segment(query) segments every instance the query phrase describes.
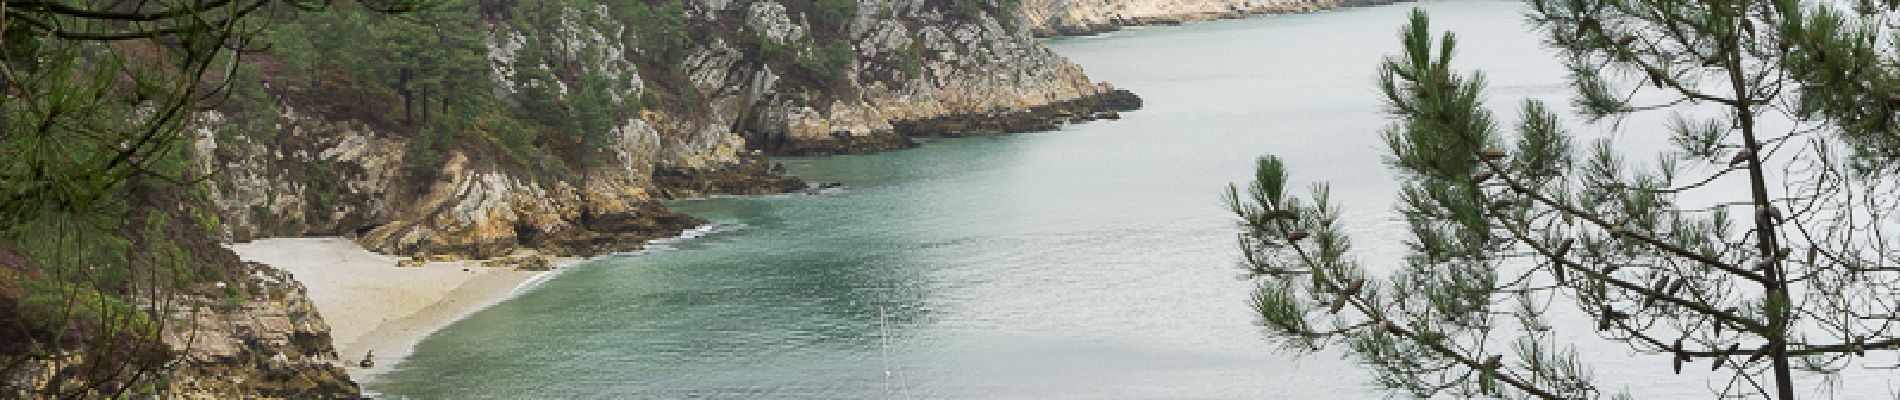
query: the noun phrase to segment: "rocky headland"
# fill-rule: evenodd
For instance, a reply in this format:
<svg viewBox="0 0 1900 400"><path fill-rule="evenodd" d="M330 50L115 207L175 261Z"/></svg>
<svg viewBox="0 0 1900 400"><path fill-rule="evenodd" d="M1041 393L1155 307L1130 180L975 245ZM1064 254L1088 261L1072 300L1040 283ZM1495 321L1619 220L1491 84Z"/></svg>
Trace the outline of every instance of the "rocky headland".
<svg viewBox="0 0 1900 400"><path fill-rule="evenodd" d="M1391 4L1399 0L1022 0L1023 17L1031 32L1041 37L1091 35L1115 31L1127 26L1160 25L1177 25L1185 22L1239 18L1255 15L1309 12L1345 7Z"/></svg>

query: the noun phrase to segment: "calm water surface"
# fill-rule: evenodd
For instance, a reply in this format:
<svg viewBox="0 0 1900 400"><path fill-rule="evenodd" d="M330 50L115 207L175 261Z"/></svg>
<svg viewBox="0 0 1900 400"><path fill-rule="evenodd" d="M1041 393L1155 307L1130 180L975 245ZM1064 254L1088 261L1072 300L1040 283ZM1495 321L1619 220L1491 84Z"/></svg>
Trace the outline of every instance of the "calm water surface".
<svg viewBox="0 0 1900 400"><path fill-rule="evenodd" d="M1397 256L1402 224L1389 217L1396 186L1382 163L1378 131L1385 123L1373 78L1378 59L1397 48L1396 31L1411 7L1402 5L1131 30L1100 37L1056 39L1050 45L1085 66L1092 76L1136 91L1148 107L1116 120L1069 126L1058 132L930 142L919 149L872 155L783 160L793 172L815 182L843 181L851 190L826 195L712 199L677 203L676 209L714 221L719 231L646 256L601 259L575 268L522 295L460 321L422 342L413 356L366 387L389 398L1144 399L1379 398L1366 373L1328 353L1297 359L1264 339L1245 300L1250 284L1236 279L1233 226L1217 198L1224 184L1248 180L1254 157L1270 151L1286 158L1298 178L1332 182L1365 260L1379 263ZM1564 104L1561 70L1521 23L1522 5L1514 2L1421 3L1434 16L1434 27L1462 34L1461 67L1488 70L1493 104L1510 104L1530 96ZM1708 397L1705 382L1670 381L1666 357L1598 370L1608 384L1662 397ZM1602 353L1627 357L1619 345Z"/></svg>

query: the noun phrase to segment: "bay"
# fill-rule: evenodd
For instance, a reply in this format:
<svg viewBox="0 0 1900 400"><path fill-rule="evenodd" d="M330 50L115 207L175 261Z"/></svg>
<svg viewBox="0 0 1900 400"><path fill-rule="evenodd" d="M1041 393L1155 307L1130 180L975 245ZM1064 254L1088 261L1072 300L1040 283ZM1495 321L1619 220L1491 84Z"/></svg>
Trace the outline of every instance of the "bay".
<svg viewBox="0 0 1900 400"><path fill-rule="evenodd" d="M1218 199L1225 185L1249 180L1255 158L1268 152L1284 157L1299 182L1330 182L1365 263L1392 263L1403 251L1403 226L1391 213L1397 185L1383 163L1379 131L1387 123L1373 79L1380 58L1397 49L1397 30L1415 5L1431 12L1435 28L1460 34L1459 68L1485 70L1490 81L1487 101L1507 117L1524 98L1566 105L1562 70L1523 23L1521 2L1430 2L1127 30L1101 36L1049 40L1049 44L1099 78L1143 95L1147 107L1117 120L1074 125L1052 132L928 141L922 148L870 155L781 159L793 173L814 182L841 182L848 188L820 194L722 198L677 202L674 208L715 222L713 232L634 257L607 257L580 265L518 296L451 325L422 342L411 357L365 387L385 398L1164 399L1380 398L1368 373L1331 351L1300 357L1265 339L1246 300L1252 284L1237 278L1234 224ZM1660 398L1709 397L1702 377L1668 377L1667 357L1644 362L1619 344L1598 342L1582 349L1609 359L1597 371L1612 387ZM1857 393L1887 394L1877 381ZM1623 147L1661 143L1636 138Z"/></svg>

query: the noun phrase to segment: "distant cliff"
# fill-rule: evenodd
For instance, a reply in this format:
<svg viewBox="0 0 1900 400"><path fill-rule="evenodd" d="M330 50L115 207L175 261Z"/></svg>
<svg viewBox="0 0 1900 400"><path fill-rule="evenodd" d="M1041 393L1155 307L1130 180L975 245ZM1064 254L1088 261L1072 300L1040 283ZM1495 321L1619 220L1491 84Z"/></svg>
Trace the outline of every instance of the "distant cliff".
<svg viewBox="0 0 1900 400"><path fill-rule="evenodd" d="M1022 18L1036 36L1066 36L1096 34L1117 30L1126 26L1155 25L1171 25L1189 21L1237 18L1251 15L1317 11L1341 7L1391 4L1396 0L1022 0Z"/></svg>

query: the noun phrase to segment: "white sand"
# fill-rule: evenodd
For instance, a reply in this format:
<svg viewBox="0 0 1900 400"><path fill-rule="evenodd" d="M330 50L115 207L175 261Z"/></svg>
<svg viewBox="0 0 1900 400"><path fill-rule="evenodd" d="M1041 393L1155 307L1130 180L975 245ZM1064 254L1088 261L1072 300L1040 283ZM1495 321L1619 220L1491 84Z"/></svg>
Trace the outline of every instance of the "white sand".
<svg viewBox="0 0 1900 400"><path fill-rule="evenodd" d="M243 259L267 264L290 272L303 284L323 319L330 325L337 350L352 378L360 383L386 371L411 352L416 344L431 333L467 315L505 299L524 283L544 272L482 267L473 262L433 262L420 267L396 267L398 257L372 253L350 240L342 238L275 238L228 246ZM375 354L373 368L359 368L356 363L370 350ZM557 260L556 265L563 268L573 260Z"/></svg>

